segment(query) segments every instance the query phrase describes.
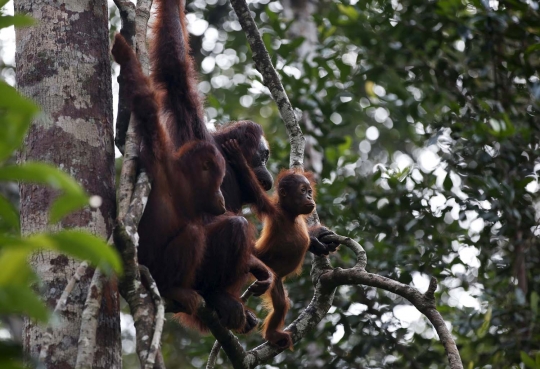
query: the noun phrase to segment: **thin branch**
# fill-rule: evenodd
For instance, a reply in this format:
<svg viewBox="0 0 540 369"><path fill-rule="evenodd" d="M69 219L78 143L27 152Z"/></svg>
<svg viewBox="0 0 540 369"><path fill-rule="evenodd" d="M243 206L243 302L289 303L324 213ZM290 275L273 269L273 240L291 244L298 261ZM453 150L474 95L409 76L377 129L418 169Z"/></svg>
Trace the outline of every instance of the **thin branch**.
<svg viewBox="0 0 540 369"><path fill-rule="evenodd" d="M217 340L216 340L211 350L207 363L206 369L212 369L214 368L216 364L217 358L221 349L221 345L219 341ZM242 294L241 299L244 303L248 301L249 299L253 294L250 290L250 288L249 288ZM253 282L253 284L251 285L253 285L257 282Z"/></svg>
<svg viewBox="0 0 540 369"><path fill-rule="evenodd" d="M76 285L80 280L85 273L89 265L87 261L84 261L79 264L74 274L67 284L62 294L58 300L53 313L54 314L64 311L68 300L69 296ZM52 325L49 326L44 334L43 340L43 344L40 351L40 360L44 360L47 356L48 350L52 339L53 329Z"/></svg>
<svg viewBox="0 0 540 369"><path fill-rule="evenodd" d="M354 268L357 269L365 270L367 263L367 256L365 251L361 245L351 238L338 235L329 235L322 238L321 241L328 243L338 243L348 248L353 251L356 256L357 260L356 264L355 264Z"/></svg>
<svg viewBox="0 0 540 369"><path fill-rule="evenodd" d="M157 312L156 312L154 332L145 365L145 369L153 369L156 361L156 355L158 354L160 345L161 337L163 329L165 308L156 283L150 273L148 269L144 266L139 265L140 272L144 275L150 290Z"/></svg>
<svg viewBox="0 0 540 369"><path fill-rule="evenodd" d="M452 336L445 324L444 320L440 314L436 309L434 294L437 287L437 283L435 278L431 279L429 287L426 293L422 294L417 289L393 280L386 277L366 272L365 270L355 268L347 269L335 268L332 271L321 276L321 283L328 288L334 288L341 285L365 285L379 288L396 294L406 299L410 302L423 314L430 320L438 334L441 341L446 351L451 369L463 369L458 349Z"/></svg>
<svg viewBox="0 0 540 369"><path fill-rule="evenodd" d="M351 284L364 284L393 292L407 299L428 318L435 328L446 350L451 369L462 369L461 359L454 341L435 305L434 293L436 288L436 280L432 279L426 294L422 294L416 289L384 277L366 272L367 258L365 251L358 243L349 238L335 235L324 237L329 241L338 241L353 251L357 257L356 265L351 269L332 268L327 257L315 257L312 266L312 280L315 286L314 296L310 304L286 330L291 331L294 343L298 341L326 315L332 303L335 289L338 285ZM291 146L290 167L303 167L303 161L305 140L287 95L275 70L257 27L245 0L230 0L248 40L256 67L263 76L264 83L269 89L273 98L276 102L287 129ZM223 331L212 331L230 359L235 369L251 369L271 359L282 351L266 343L244 354L243 348L238 348L237 338L217 323ZM214 368L218 350L215 344L208 364L207 369ZM320 223L316 214L309 219L310 224Z"/></svg>
<svg viewBox="0 0 540 369"><path fill-rule="evenodd" d="M137 172L140 138L136 135L134 127L137 123L129 108L128 92L120 81L116 144L123 153L124 157L120 178L119 201L119 207L117 225L114 232L115 242L124 262L125 273L119 284L120 292L129 305L136 330L136 346L141 366L145 368L165 368L159 348L164 318L164 307L155 283L149 273L147 277L150 293L141 282L141 278L137 254L138 236L137 231L138 225L143 213L151 188L149 179L144 172L140 174L134 187ZM152 0L138 0L136 8L129 0L114 0L120 11L122 22L122 34L125 38L134 48L141 64L144 73L148 75L149 67L149 59L146 46L146 35Z"/></svg>
<svg viewBox="0 0 540 369"><path fill-rule="evenodd" d="M98 326L98 321L102 299L103 292L103 288L105 281L105 277L99 268L95 270L89 289L81 319L81 325L78 343L78 350L75 368L78 369L91 368L93 364L94 355L96 344L96 334Z"/></svg>
<svg viewBox="0 0 540 369"><path fill-rule="evenodd" d="M277 105L281 116L285 124L291 146L290 167L303 167L305 144L305 139L291 104L278 75L272 64L271 59L267 51L256 24L245 0L230 0L247 38L257 70L262 74L264 83L269 89L273 99Z"/></svg>
<svg viewBox="0 0 540 369"><path fill-rule="evenodd" d="M152 351L152 343L159 339L155 337L156 333L161 336L163 314L160 308L160 304L154 307L153 294L149 292L141 282L140 270L138 265L137 252L138 239L137 226L143 212L151 187L144 172L139 175L132 202L128 209L125 220L118 220L114 232L115 244L121 255L124 263L124 274L119 284L120 291L130 308L136 330L136 349L142 367L147 367L149 358L155 361L154 368L163 367L162 360L156 360L148 354Z"/></svg>
<svg viewBox="0 0 540 369"><path fill-rule="evenodd" d="M53 313L64 311L70 294L75 286L86 272L86 270L89 266L88 261L82 261L79 265L74 274L66 286L61 296L57 302L55 309Z"/></svg>
<svg viewBox="0 0 540 369"><path fill-rule="evenodd" d="M226 328L222 326L214 310L207 307L203 299L201 299L201 303L197 311L197 315L209 329L214 336L219 341L235 369L247 369L248 367L245 363L246 353L236 336Z"/></svg>

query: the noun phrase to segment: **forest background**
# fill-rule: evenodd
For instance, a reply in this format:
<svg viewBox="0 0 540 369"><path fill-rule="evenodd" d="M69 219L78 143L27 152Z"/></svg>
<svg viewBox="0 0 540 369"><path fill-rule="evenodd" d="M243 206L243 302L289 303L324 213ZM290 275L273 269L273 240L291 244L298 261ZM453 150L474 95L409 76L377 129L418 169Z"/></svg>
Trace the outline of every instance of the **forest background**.
<svg viewBox="0 0 540 369"><path fill-rule="evenodd" d="M368 270L426 290L431 275L439 279L438 309L451 326L466 368L539 368L540 317L538 313L540 282L538 175L540 130L538 120L540 48L540 26L537 1L415 1L319 1L269 2L265 0L249 3L264 40L307 137L306 167L319 173L318 213L323 223L340 234L359 240L368 254ZM328 368L446 368L445 353L428 321L407 302L393 294L361 286L339 286L330 314L292 351L278 356L271 365L282 368L315 367ZM288 165L289 144L280 115L254 67L245 36L228 2L221 0L195 0L188 4L192 48L200 73L199 91L206 97L206 115L210 124L220 125L230 120L251 119L263 125L271 147L270 169L274 173ZM169 318L163 337L163 355L169 367L203 367L214 340L185 330ZM299 315L313 295L308 256L303 275L288 282L292 305L288 321ZM1 76L10 84L15 84L13 28L0 31ZM124 367L136 367L133 332L128 314L122 314ZM355 257L344 248L330 258L334 266L351 266ZM118 11L110 1L110 35L120 28ZM256 333L243 339L251 347L262 341ZM252 299L249 304L261 315L258 299ZM6 327L0 329L0 337L11 337ZM11 1L4 8L8 14L13 8Z"/></svg>

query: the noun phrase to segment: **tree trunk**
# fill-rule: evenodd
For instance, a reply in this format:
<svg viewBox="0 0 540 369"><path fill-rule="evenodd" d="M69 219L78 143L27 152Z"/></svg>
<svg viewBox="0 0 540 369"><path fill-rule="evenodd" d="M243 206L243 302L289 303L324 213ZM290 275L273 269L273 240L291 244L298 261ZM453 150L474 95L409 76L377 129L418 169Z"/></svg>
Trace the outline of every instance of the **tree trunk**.
<svg viewBox="0 0 540 369"><path fill-rule="evenodd" d="M99 208L86 208L70 215L53 227L47 226L47 211L56 192L37 185L21 185L21 227L23 234L30 234L47 229L70 228L81 228L107 239L112 232L115 205L113 128L111 79L109 53L107 0L64 0L54 1L15 0L15 11L33 16L39 23L32 28L17 29L16 76L18 87L23 94L35 100L42 108L42 113L31 127L21 154L21 161L39 160L54 164L76 178L90 194L100 196L103 202ZM75 365L82 310L92 274L90 269L70 295L66 309L54 324L54 333L44 362L47 368L67 368ZM97 336L93 368L121 368L121 350L118 294L115 282L105 285ZM80 261L45 251L34 254L30 261L41 280L40 292L49 306L53 308ZM23 333L24 349L34 357L38 356L44 340L44 328L27 319Z"/></svg>

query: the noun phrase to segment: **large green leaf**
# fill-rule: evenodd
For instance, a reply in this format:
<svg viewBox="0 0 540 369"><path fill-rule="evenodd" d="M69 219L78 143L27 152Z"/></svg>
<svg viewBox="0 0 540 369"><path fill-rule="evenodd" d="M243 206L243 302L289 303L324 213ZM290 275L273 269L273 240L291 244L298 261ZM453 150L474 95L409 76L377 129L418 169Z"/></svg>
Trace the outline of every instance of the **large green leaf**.
<svg viewBox="0 0 540 369"><path fill-rule="evenodd" d="M58 251L68 253L81 259L90 261L93 265L98 265L107 273L111 268L118 274L122 273L122 265L121 260L116 250L101 239L88 233L73 230L69 230L45 236L57 247Z"/></svg>
<svg viewBox="0 0 540 369"><path fill-rule="evenodd" d="M3 242L8 237L0 236L0 286L16 285L19 286L27 286L35 277L28 263L28 256L31 251L38 248L20 247L7 248L3 247L9 245L16 246L16 242L10 243ZM11 237L15 240L21 240L19 237Z"/></svg>
<svg viewBox="0 0 540 369"><path fill-rule="evenodd" d="M13 314L21 314L45 323L49 316L49 311L46 306L30 288L25 286L15 286L12 285L8 286L0 286L0 315Z"/></svg>
<svg viewBox="0 0 540 369"><path fill-rule="evenodd" d="M52 234L38 234L27 238L23 238L6 236L0 236L0 248L4 248L8 251L16 250L28 253L40 249L46 249L68 254L83 260L87 260L93 264L100 267L106 272L110 272L111 269L118 273L122 273L122 267L120 259L115 249L108 245L102 239L85 232L74 230L67 230ZM2 270L0 270L0 285L2 282Z"/></svg>
<svg viewBox="0 0 540 369"><path fill-rule="evenodd" d="M27 26L31 26L35 24L35 20L31 17L24 15L21 14L17 14L13 16L1 16L0 19L0 28L5 28L10 26L21 27Z"/></svg>
<svg viewBox="0 0 540 369"><path fill-rule="evenodd" d="M56 189L63 191L63 194L59 196L51 206L50 213L50 222L55 223L64 216L77 209L87 204L87 197L81 186L67 174L52 166L44 163L29 162L19 166L16 165L0 168L0 180L30 182L48 185Z"/></svg>
<svg viewBox="0 0 540 369"><path fill-rule="evenodd" d="M2 128L0 131L0 162L11 156L14 150L20 146L35 114L39 111L38 107L29 100L21 96L15 89L4 82L0 80L0 96L3 96L0 100L0 124Z"/></svg>
<svg viewBox="0 0 540 369"><path fill-rule="evenodd" d="M521 359L523 363L527 366L527 368L533 369L537 369L540 368L536 365L535 360L525 353L526 352L521 351L520 354Z"/></svg>
<svg viewBox="0 0 540 369"><path fill-rule="evenodd" d="M18 232L19 230L19 215L17 209L6 199L0 195L0 217L2 222L6 224L9 228Z"/></svg>

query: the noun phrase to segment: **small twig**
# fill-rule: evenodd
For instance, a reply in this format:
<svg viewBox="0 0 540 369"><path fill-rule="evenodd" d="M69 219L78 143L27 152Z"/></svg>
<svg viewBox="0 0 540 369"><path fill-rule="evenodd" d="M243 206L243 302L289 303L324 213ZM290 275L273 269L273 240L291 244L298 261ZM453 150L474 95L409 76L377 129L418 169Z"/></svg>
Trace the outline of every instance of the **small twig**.
<svg viewBox="0 0 540 369"><path fill-rule="evenodd" d="M230 0L247 38L257 70L262 74L264 83L269 89L273 99L277 105L281 116L285 124L291 146L290 167L298 167L303 168L305 144L305 139L291 104L278 75L272 64L271 59L262 39L259 31L245 0Z"/></svg>
<svg viewBox="0 0 540 369"><path fill-rule="evenodd" d="M105 281L105 277L100 269L96 269L89 287L84 309L81 318L81 326L78 344L78 350L75 368L77 369L92 368L96 343L96 334L98 326L98 321L102 299L103 292L103 288Z"/></svg>
<svg viewBox="0 0 540 369"><path fill-rule="evenodd" d="M165 308L156 283L155 282L148 269L144 266L139 265L140 272L144 275L150 290L156 309L155 324L154 331L149 352L145 365L145 369L153 369L156 361L156 355L158 354L160 345L161 337L163 329Z"/></svg>

